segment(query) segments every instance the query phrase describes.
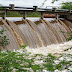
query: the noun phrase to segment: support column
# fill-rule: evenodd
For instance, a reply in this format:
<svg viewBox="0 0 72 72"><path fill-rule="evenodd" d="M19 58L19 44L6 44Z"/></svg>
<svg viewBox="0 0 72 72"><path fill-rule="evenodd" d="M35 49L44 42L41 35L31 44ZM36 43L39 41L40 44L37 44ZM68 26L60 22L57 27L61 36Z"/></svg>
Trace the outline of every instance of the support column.
<svg viewBox="0 0 72 72"><path fill-rule="evenodd" d="M9 9L13 10L14 8L14 4L9 4L10 8Z"/></svg>
<svg viewBox="0 0 72 72"><path fill-rule="evenodd" d="M58 21L58 14L56 14L56 18Z"/></svg>
<svg viewBox="0 0 72 72"><path fill-rule="evenodd" d="M6 12L3 12L2 15L2 17L5 21L6 17Z"/></svg>
<svg viewBox="0 0 72 72"><path fill-rule="evenodd" d="M23 13L23 18L26 19L26 12Z"/></svg>
<svg viewBox="0 0 72 72"><path fill-rule="evenodd" d="M38 9L38 7L36 6L32 6L34 7L33 11L37 11Z"/></svg>
<svg viewBox="0 0 72 72"><path fill-rule="evenodd" d="M41 12L41 19L43 19L43 12Z"/></svg>
<svg viewBox="0 0 72 72"><path fill-rule="evenodd" d="M71 13L71 10L69 10L69 13Z"/></svg>
<svg viewBox="0 0 72 72"><path fill-rule="evenodd" d="M52 11L56 12L56 8L52 8L53 10Z"/></svg>
<svg viewBox="0 0 72 72"><path fill-rule="evenodd" d="M56 12L56 7L55 9L54 7L52 11ZM56 15L56 19L58 20L58 14L54 14Z"/></svg>

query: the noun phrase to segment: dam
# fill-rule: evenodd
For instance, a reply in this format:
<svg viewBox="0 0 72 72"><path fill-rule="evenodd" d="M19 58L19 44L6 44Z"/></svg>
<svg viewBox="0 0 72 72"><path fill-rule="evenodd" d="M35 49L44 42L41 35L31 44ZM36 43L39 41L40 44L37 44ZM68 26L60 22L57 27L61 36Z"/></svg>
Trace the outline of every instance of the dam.
<svg viewBox="0 0 72 72"><path fill-rule="evenodd" d="M4 20L1 20L0 23L0 30L4 28L6 31L4 34L9 38L10 44L8 46L7 45L5 49L11 50L12 48L12 50L18 48L20 48L21 44L21 41L28 46L32 48L40 47L49 45L53 44L57 44L61 43L66 42L66 39L68 35L66 34L68 33L62 33L65 32L70 32L72 31L72 27L71 25L72 23L69 21L64 19L60 20L61 19L57 20L52 18L51 21L49 18L47 19L44 18L43 20L39 18L34 19L33 17L34 20L31 20L31 18L25 19L21 18L20 20L14 21L8 19Z"/></svg>
<svg viewBox="0 0 72 72"><path fill-rule="evenodd" d="M62 43L67 41L66 38L68 37L68 33L72 31L72 22L64 18L58 18L58 16L55 17L57 18L43 18L43 12L42 10L41 13L41 18L25 18L25 14L24 12L24 17L18 20L14 20L16 19L12 20L6 18L5 20L5 13L3 13L3 16L0 20L0 30L4 29L6 30L4 34L6 36L7 36L10 42L10 44L4 48L1 47L2 50L7 50L20 49L22 44L24 43L25 45L31 47L31 48L35 48L49 45L53 44L57 44ZM18 11L20 10L16 10L12 9L14 8L12 5L11 9L4 9L7 11ZM53 13L60 14L60 13L55 11L54 9L51 13ZM37 8L36 6L35 9L33 10L34 12ZM62 13L61 11L61 14L64 14L64 12ZM7 7L7 8L11 8L9 7L11 6ZM43 11L45 12L47 13L47 11ZM3 11L2 8L1 10ZM25 12L27 11L26 9ZM17 8L16 6L15 8ZM23 11L22 9L21 11ZM31 9L30 11L32 11ZM66 13L67 15L67 12ZM68 13L69 15L69 12Z"/></svg>

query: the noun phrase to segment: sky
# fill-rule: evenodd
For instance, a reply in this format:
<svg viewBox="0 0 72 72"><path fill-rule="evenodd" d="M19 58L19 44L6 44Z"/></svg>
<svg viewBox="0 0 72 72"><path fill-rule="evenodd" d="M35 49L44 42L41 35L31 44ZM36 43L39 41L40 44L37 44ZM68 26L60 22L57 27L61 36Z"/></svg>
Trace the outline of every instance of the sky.
<svg viewBox="0 0 72 72"><path fill-rule="evenodd" d="M44 1L45 0L0 0L0 4L5 5L9 6L7 5L11 4L15 4L15 6L22 6L29 7L36 6L40 7L41 5ZM51 6L59 6L61 2L72 1L72 0L61 0L57 2L56 1L53 5L51 2L53 0L48 0L44 3L46 4L42 7Z"/></svg>

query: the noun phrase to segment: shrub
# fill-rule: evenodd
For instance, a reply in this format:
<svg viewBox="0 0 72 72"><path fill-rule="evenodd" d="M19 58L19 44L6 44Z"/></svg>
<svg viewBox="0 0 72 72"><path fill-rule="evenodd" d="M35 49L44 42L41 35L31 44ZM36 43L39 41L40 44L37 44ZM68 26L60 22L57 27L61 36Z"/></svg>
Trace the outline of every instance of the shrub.
<svg viewBox="0 0 72 72"><path fill-rule="evenodd" d="M9 39L8 40L7 36L3 36L3 35L6 30L5 29L1 29L0 34L0 46L4 48L8 45L10 44Z"/></svg>
<svg viewBox="0 0 72 72"><path fill-rule="evenodd" d="M67 9L72 10L72 2L64 2L66 3L62 3L62 9Z"/></svg>

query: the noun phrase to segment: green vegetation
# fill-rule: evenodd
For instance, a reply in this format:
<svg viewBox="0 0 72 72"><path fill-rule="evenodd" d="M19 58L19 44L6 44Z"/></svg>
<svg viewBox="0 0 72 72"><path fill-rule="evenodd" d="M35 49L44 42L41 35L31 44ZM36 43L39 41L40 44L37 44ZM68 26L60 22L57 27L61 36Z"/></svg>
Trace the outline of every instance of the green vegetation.
<svg viewBox="0 0 72 72"><path fill-rule="evenodd" d="M46 70L50 72L54 72L57 68L60 72L61 71L65 69L68 69L66 70L70 72L71 70L68 68L72 66L72 64L71 66L72 61L70 60L68 62L66 58L70 59L72 57L72 55L70 54L61 54L59 55L61 56L57 57L51 54L49 54L46 56L45 56L41 54L30 55L32 54L28 52L27 51L25 47L25 46L24 47L23 45L21 50L15 50L14 52L10 51L6 51L4 52L0 51L0 72L43 72L43 70ZM63 60L60 60L61 57L63 57ZM57 63L55 62L56 60L60 62Z"/></svg>
<svg viewBox="0 0 72 72"><path fill-rule="evenodd" d="M32 68L34 72L40 68L40 66L36 64L34 64L34 59L30 58L32 59L29 59L29 54L26 50L25 48L23 51L22 49L23 53L17 52L18 51L14 52L8 51L4 52L0 52L0 72L12 72L10 71L17 72L27 72L28 71L29 72L28 68Z"/></svg>
<svg viewBox="0 0 72 72"><path fill-rule="evenodd" d="M58 0L52 0L52 4L53 3L56 1L60 1Z"/></svg>
<svg viewBox="0 0 72 72"><path fill-rule="evenodd" d="M6 13L6 16L9 17L22 17L23 15L17 12L9 12L11 13Z"/></svg>
<svg viewBox="0 0 72 72"><path fill-rule="evenodd" d="M46 68L47 71L54 71L55 69L54 65L53 64L55 59L56 61L56 57L51 55L52 54L48 54L47 58L44 59L45 64L43 64L44 68Z"/></svg>
<svg viewBox="0 0 72 72"><path fill-rule="evenodd" d="M72 2L64 2L66 3L62 3L62 9L67 9L72 10Z"/></svg>
<svg viewBox="0 0 72 72"><path fill-rule="evenodd" d="M68 35L66 39L68 41L72 40L72 32L66 32L60 31L63 33L69 34ZM66 51L71 50L72 48L71 46L70 48L63 50Z"/></svg>
<svg viewBox="0 0 72 72"><path fill-rule="evenodd" d="M10 13L6 13L6 17L23 17L23 14L16 12L10 12L12 13L8 12ZM27 13L27 17L40 17L42 15L39 13L32 12L34 13ZM0 13L0 16L2 16L2 13Z"/></svg>
<svg viewBox="0 0 72 72"><path fill-rule="evenodd" d="M36 54L32 55L31 53L27 52L26 47L26 45L23 45L21 50L7 51L0 51L0 72L43 72L43 70L49 71L50 72L54 72L57 68L60 72L61 71L65 69L70 72L72 71L68 68L71 67L72 67L72 63L71 65L72 62L71 59L72 55L70 54L60 54L60 56L58 57L55 56L51 54L49 54L46 56L45 56L41 54ZM9 43L9 38L8 40L6 36L1 37L3 36L0 36L1 42L0 41L0 46L4 47L8 45ZM3 35L6 30L4 29L3 28L0 32L1 35ZM60 60L61 56L63 58L63 60ZM54 61L59 61L57 63ZM69 59L71 60L66 60Z"/></svg>
<svg viewBox="0 0 72 72"><path fill-rule="evenodd" d="M32 12L34 13L27 13L27 17L40 17L42 15L39 13Z"/></svg>
<svg viewBox="0 0 72 72"><path fill-rule="evenodd" d="M67 35L66 41L67 40L68 41L72 40L72 32L68 32L60 31L60 32L68 34Z"/></svg>
<svg viewBox="0 0 72 72"><path fill-rule="evenodd" d="M70 48L63 50L66 51L71 50L72 48L71 46Z"/></svg>
<svg viewBox="0 0 72 72"><path fill-rule="evenodd" d="M7 38L8 37L3 35L6 30L5 29L1 29L0 34L0 46L4 48L8 45L10 44L9 39Z"/></svg>
<svg viewBox="0 0 72 72"><path fill-rule="evenodd" d="M65 2L64 4L64 1L61 5L63 6L60 8L64 9L67 9L72 10L72 2ZM6 16L9 17L23 17L23 14L16 12L12 12L10 13L6 13ZM42 15L39 13L32 12L34 13L27 13L27 17L40 17ZM45 0L40 7L42 7L47 0ZM52 4L53 3L56 1L60 1L58 0L52 0ZM0 13L0 16L2 16L2 13ZM3 9L2 7L1 9Z"/></svg>
<svg viewBox="0 0 72 72"><path fill-rule="evenodd" d="M66 40L70 41L71 39L72 41L72 32L68 33L68 36Z"/></svg>

